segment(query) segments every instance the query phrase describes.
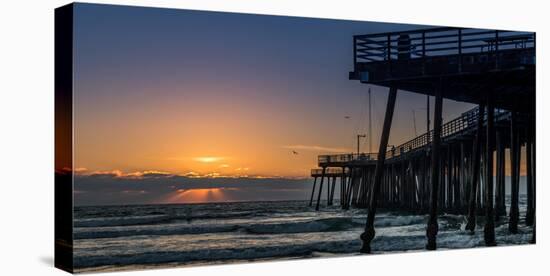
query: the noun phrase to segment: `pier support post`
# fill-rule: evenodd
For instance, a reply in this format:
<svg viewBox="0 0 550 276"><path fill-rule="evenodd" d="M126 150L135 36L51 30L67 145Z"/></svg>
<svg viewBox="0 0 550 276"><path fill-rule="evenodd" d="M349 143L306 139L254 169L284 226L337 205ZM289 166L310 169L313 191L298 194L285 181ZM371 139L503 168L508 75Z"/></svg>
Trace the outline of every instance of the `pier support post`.
<svg viewBox="0 0 550 276"><path fill-rule="evenodd" d="M351 199L351 206L356 207L357 203L358 193L360 186L362 177L362 173L361 169L358 169L358 174L356 178L354 178L354 183L352 184Z"/></svg>
<svg viewBox="0 0 550 276"><path fill-rule="evenodd" d="M486 161L485 168L486 182L484 186L485 188L485 202L486 220L484 230L484 238L486 246L496 246L494 225L493 202L493 165L494 157L493 159L494 139L495 134L494 131L494 107L491 99L489 97L487 104L486 147Z"/></svg>
<svg viewBox="0 0 550 276"><path fill-rule="evenodd" d="M355 181L355 179L354 175L356 172L355 168L354 167L350 167L350 174L348 177L348 183L346 188L345 189L345 193L344 202L345 200L344 206L344 210L348 210L350 206L351 194L352 188Z"/></svg>
<svg viewBox="0 0 550 276"><path fill-rule="evenodd" d="M330 195L328 201L328 205L332 206L333 204L334 195L335 191L334 193L336 186L336 178L334 175L332 178L332 186L330 191Z"/></svg>
<svg viewBox="0 0 550 276"><path fill-rule="evenodd" d="M457 213L461 213L459 212L461 205L461 188L460 184L461 184L460 164L460 160L461 156L460 147L455 152L454 164L453 171L454 171L453 178L454 179L453 188L454 192L453 197L453 211Z"/></svg>
<svg viewBox="0 0 550 276"><path fill-rule="evenodd" d="M505 151L502 134L501 130L497 129L496 132L496 177L495 200L495 220L499 221L501 217L506 215L505 196Z"/></svg>
<svg viewBox="0 0 550 276"><path fill-rule="evenodd" d="M532 144L531 143L532 151L531 171L532 175L533 201L533 225L532 238L529 243L535 244L536 242L536 143L535 122L533 118L532 129L532 134L531 138Z"/></svg>
<svg viewBox="0 0 550 276"><path fill-rule="evenodd" d="M440 174L440 161L441 141L442 119L442 104L443 100L442 95L442 87L440 83L436 89L435 94L434 124L432 143L432 152L431 161L432 165L431 180L432 187L429 217L426 233L427 239L426 250L436 250L436 238L438 231L437 211L438 205L438 188L439 188L441 179Z"/></svg>
<svg viewBox="0 0 550 276"><path fill-rule="evenodd" d="M423 185L424 187L423 202L423 206L422 211L424 212L428 212L429 208L430 192L431 183L430 182L430 173L431 169L430 162L430 154L428 148L428 144L426 146L426 155L422 158L424 158ZM430 136L428 131L427 139ZM427 143L429 143L429 139L428 141Z"/></svg>
<svg viewBox="0 0 550 276"><path fill-rule="evenodd" d="M330 200L331 188L331 177L329 176L327 176L327 196L326 194L327 206L331 205L330 204Z"/></svg>
<svg viewBox="0 0 550 276"><path fill-rule="evenodd" d="M323 167L322 169L322 173L320 182L318 196L316 204L316 210L319 210L323 185L324 180L326 171L326 167Z"/></svg>
<svg viewBox="0 0 550 276"><path fill-rule="evenodd" d="M536 244L536 217L535 219L536 215L535 213L534 217L533 226L532 237L530 241L531 244Z"/></svg>
<svg viewBox="0 0 550 276"><path fill-rule="evenodd" d="M468 217L467 222L466 229L473 233L476 225L476 216L477 194L480 176L481 151L481 139L483 128L484 114L485 106L481 103L478 108L478 115L476 135L474 139L474 143L472 156L473 160L472 167L472 174L470 186L470 193L468 213Z"/></svg>
<svg viewBox="0 0 550 276"><path fill-rule="evenodd" d="M366 168L362 168L361 171L361 178L358 190L357 201L356 203L359 208L363 208L364 206L363 204L365 195L367 194L366 190L367 184L367 170Z"/></svg>
<svg viewBox="0 0 550 276"><path fill-rule="evenodd" d="M460 199L459 197L459 209L457 210L460 214L464 212L465 200L465 190L466 192L465 185L465 151L464 147L465 149L464 141L461 141L460 144L459 175Z"/></svg>
<svg viewBox="0 0 550 276"><path fill-rule="evenodd" d="M345 190L346 184L346 167L342 167L342 171L340 187L340 206L343 207L344 207Z"/></svg>
<svg viewBox="0 0 550 276"><path fill-rule="evenodd" d="M373 185L371 187L369 202L368 215L364 233L361 234L361 239L363 242L362 248L360 250L361 253L370 253L371 249L370 244L375 235L374 225L375 213L376 215L377 198L383 174L386 152L394 110L396 100L397 88L393 87L390 87L389 95L387 101L386 111L384 121L380 142L377 161L375 169Z"/></svg>
<svg viewBox="0 0 550 276"><path fill-rule="evenodd" d="M509 231L515 235L518 231L519 209L518 203L519 191L519 164L520 158L519 149L520 145L519 140L519 135L518 131L516 113L512 111L511 118L511 123L510 127L511 137L510 156L511 162L511 203L510 210L509 227Z"/></svg>
<svg viewBox="0 0 550 276"><path fill-rule="evenodd" d="M314 178L314 181L311 194L309 205L311 208L313 201L313 199L315 191L317 179L316 175Z"/></svg>
<svg viewBox="0 0 550 276"><path fill-rule="evenodd" d="M526 143L526 162L527 184L527 208L526 213L525 222L527 226L532 226L534 219L534 192L533 169L533 135L532 126L533 125L529 124L526 137L527 142Z"/></svg>
<svg viewBox="0 0 550 276"><path fill-rule="evenodd" d="M452 144L448 144L447 161L447 182L446 189L447 187L446 194L447 199L446 202L446 209L452 212L453 202L453 182L454 174L453 170L454 162L454 150Z"/></svg>

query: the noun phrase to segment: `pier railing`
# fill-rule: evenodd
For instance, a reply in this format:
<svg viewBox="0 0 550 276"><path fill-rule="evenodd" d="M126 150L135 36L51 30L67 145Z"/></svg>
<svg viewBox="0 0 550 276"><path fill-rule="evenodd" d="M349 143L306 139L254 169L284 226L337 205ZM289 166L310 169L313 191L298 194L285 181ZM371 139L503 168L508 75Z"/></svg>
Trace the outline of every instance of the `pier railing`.
<svg viewBox="0 0 550 276"><path fill-rule="evenodd" d="M418 30L361 35L357 35L353 37L354 52L354 65L358 62L370 62L415 59L420 59L428 57L448 55L458 55L476 53L492 53L497 54L501 51L505 50L534 48L535 44L535 33L510 31L444 27Z"/></svg>
<svg viewBox="0 0 550 276"><path fill-rule="evenodd" d="M348 169L344 170L342 168L338 167L334 167L332 168L326 168L325 171L325 175L336 175L349 174L349 170ZM323 169L322 168L318 168L316 169L312 169L311 172L311 176L321 176L323 171Z"/></svg>
<svg viewBox="0 0 550 276"><path fill-rule="evenodd" d="M376 160L376 153L353 153L351 154L346 154L324 155L319 155L318 158L318 163L320 164L335 163L340 163L357 161L361 161Z"/></svg>
<svg viewBox="0 0 550 276"><path fill-rule="evenodd" d="M459 133L467 129L475 126L477 119L479 115L479 111L477 107L461 114L461 116L454 119L442 125L441 136L443 138ZM390 158L395 157L408 152L415 150L419 148L424 147L430 143L433 136L433 129L431 131L423 134L394 148L390 149L386 154L386 158Z"/></svg>
<svg viewBox="0 0 550 276"><path fill-rule="evenodd" d="M463 113L458 117L442 125L441 138L447 138L456 134L461 133L466 130L475 128L479 114L479 110L477 107ZM433 130L423 134L396 147L393 147L386 152L386 159L393 158L429 145L433 136ZM322 155L318 156L318 162L320 166L331 164L376 160L378 155L375 153L355 153L353 154ZM504 115L509 114L509 112L501 109L495 109L495 120L497 120ZM486 119L486 114L484 117L484 122Z"/></svg>

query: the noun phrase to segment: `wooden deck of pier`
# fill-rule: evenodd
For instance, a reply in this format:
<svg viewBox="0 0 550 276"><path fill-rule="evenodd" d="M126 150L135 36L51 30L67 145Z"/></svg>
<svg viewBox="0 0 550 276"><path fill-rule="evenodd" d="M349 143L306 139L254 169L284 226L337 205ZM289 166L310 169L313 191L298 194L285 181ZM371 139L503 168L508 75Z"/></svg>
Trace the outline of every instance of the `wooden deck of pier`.
<svg viewBox="0 0 550 276"><path fill-rule="evenodd" d="M476 215L485 215L484 235L487 246L495 245L494 221L508 217L510 233L517 233L519 218L519 190L521 147L526 150L527 210L524 223L534 226L535 214L535 33L455 28L436 28L422 30L353 36L354 67L348 78L364 83L389 87L389 94L378 153L323 155L318 157L319 168L310 171L314 181L310 201L312 207L317 192L315 207L319 210L325 181L327 205L333 205L336 188L340 191L340 205L345 209L352 207L369 209L361 252L371 252L370 243L375 236L374 221L377 207L406 210L429 214L426 249L436 249L437 215L440 211L463 214L468 217L467 231L474 231ZM435 96L434 125L433 130L386 151L398 89ZM477 104L477 107L446 123L442 123L443 98ZM505 203L505 177L506 149L508 149L511 172L511 205L507 213ZM535 240L535 232L533 227L533 243Z"/></svg>

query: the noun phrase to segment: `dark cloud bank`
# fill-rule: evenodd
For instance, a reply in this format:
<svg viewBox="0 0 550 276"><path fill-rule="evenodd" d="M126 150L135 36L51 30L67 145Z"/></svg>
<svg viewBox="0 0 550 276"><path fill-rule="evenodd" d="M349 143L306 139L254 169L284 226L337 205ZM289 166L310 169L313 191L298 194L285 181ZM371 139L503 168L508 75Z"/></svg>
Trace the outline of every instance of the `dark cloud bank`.
<svg viewBox="0 0 550 276"><path fill-rule="evenodd" d="M216 201L256 201L279 200L303 200L308 198L312 183L310 179L265 178L247 177L234 178L230 177L200 178L176 175L170 175L151 173L141 175L137 177L115 175L117 174L105 174L76 175L74 179L74 201L76 206L87 205L114 205L170 203L166 201L179 192L197 189L216 189L223 194L223 198Z"/></svg>

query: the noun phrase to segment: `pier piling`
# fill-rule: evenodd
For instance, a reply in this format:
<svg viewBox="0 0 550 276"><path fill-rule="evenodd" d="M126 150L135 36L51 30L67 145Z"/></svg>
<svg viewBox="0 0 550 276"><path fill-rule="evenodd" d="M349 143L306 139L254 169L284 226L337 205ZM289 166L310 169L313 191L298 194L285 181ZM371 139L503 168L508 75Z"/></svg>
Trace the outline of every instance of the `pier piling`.
<svg viewBox="0 0 550 276"><path fill-rule="evenodd" d="M362 253L370 253L371 249L370 244L375 235L374 222L377 204L377 198L384 170L384 163L386 155L386 150L389 138L391 125L395 106L397 89L391 86L388 96L386 110L380 144L373 182L371 189L369 202L368 215L365 230L361 237L363 245L360 251Z"/></svg>
<svg viewBox="0 0 550 276"><path fill-rule="evenodd" d="M486 157L485 172L486 177L485 190L485 204L486 218L484 230L484 238L486 246L496 246L493 210L493 157L494 139L495 135L494 130L494 107L490 98L489 98L487 102L486 144L485 153Z"/></svg>
<svg viewBox="0 0 550 276"><path fill-rule="evenodd" d="M477 126L476 135L474 139L473 154L472 170L472 174L470 186L470 194L467 223L466 229L473 233L475 229L476 223L476 212L478 193L477 193L480 180L480 169L481 157L480 153L481 147L481 137L483 129L484 115L485 105L480 103L478 110Z"/></svg>
<svg viewBox="0 0 550 276"><path fill-rule="evenodd" d="M495 200L495 211L494 213L496 221L500 220L500 218L506 215L505 196L505 149L502 134L502 130L497 128L496 133L496 177Z"/></svg>
<svg viewBox="0 0 550 276"><path fill-rule="evenodd" d="M440 162L442 119L442 104L443 100L442 93L442 88L441 83L436 87L435 96L434 121L434 130L432 140L432 153L431 159L432 166L431 179L432 187L429 219L426 232L427 238L427 242L426 249L431 250L436 250L436 238L438 231L437 213L438 203L438 190L441 182L440 171Z"/></svg>
<svg viewBox="0 0 550 276"><path fill-rule="evenodd" d="M511 117L510 127L511 139L510 151L511 167L511 200L509 224L509 229L510 233L515 234L518 232L519 208L518 204L519 198L519 170L520 151L519 147L520 147L517 122L517 114L514 112L512 112Z"/></svg>
<svg viewBox="0 0 550 276"><path fill-rule="evenodd" d="M315 175L314 179L311 195L309 205L311 207L313 203L313 199L315 192L316 185L317 181L317 177Z"/></svg>
<svg viewBox="0 0 550 276"><path fill-rule="evenodd" d="M526 226L532 226L534 221L534 210L535 206L534 201L535 197L534 196L534 192L535 186L534 188L533 169L533 146L532 137L535 135L532 131L532 124L527 128L526 154L526 174L527 196L527 207L525 221Z"/></svg>
<svg viewBox="0 0 550 276"><path fill-rule="evenodd" d="M318 196L316 204L316 210L319 210L323 185L324 180L326 171L326 167L323 167L322 169L322 173L320 182Z"/></svg>

